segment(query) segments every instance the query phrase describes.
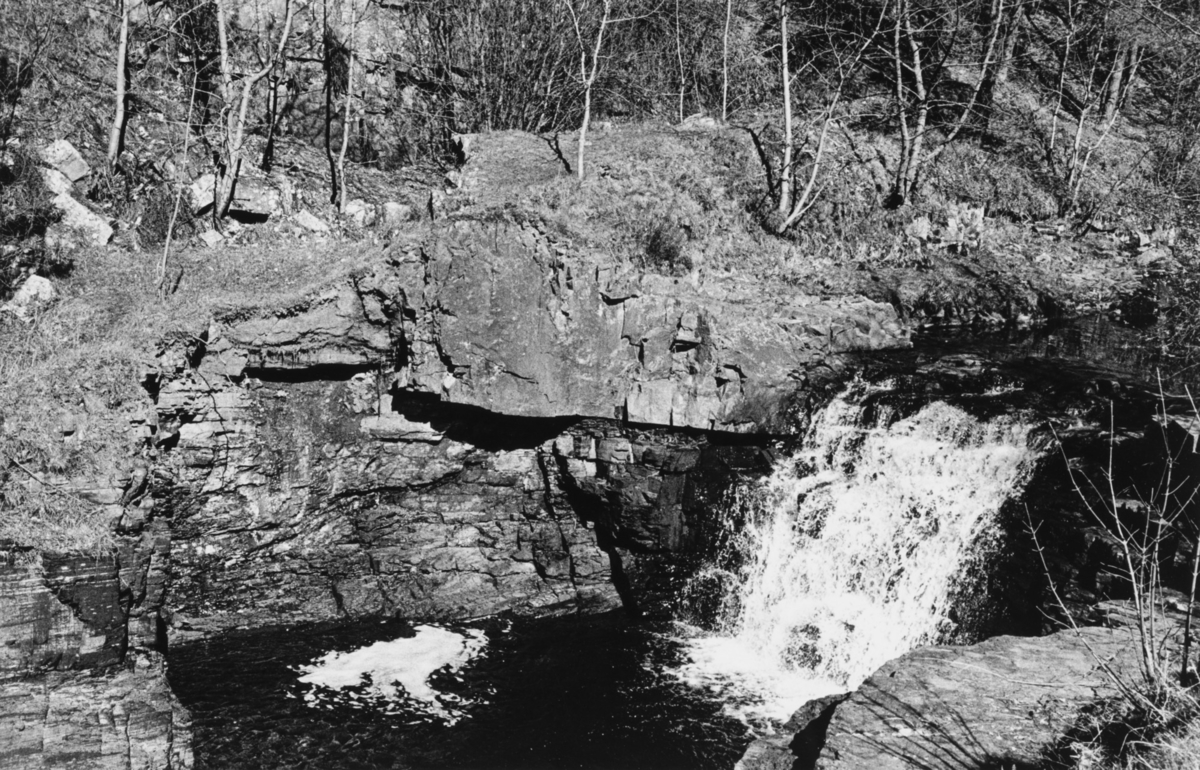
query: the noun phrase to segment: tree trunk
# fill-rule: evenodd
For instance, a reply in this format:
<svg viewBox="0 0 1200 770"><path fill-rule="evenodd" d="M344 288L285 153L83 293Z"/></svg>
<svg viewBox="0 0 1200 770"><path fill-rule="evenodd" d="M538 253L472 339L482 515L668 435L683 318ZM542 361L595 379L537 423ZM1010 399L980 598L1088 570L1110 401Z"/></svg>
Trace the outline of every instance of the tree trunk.
<svg viewBox="0 0 1200 770"><path fill-rule="evenodd" d="M1124 79L1124 86L1119 98L1119 109L1124 109L1129 102L1130 96L1134 89L1139 66L1143 58L1143 49L1136 44L1131 44L1128 56L1128 62Z"/></svg>
<svg viewBox="0 0 1200 770"><path fill-rule="evenodd" d="M675 0L675 30L677 57L679 72L678 119L681 124L684 119L684 107L687 77L685 69L682 42L681 19L680 4L679 0Z"/></svg>
<svg viewBox="0 0 1200 770"><path fill-rule="evenodd" d="M128 43L130 20L130 12L128 0L121 0L121 22L116 60L115 95L115 112L110 131L107 155L107 159L110 169L115 167L123 146L125 132L127 99Z"/></svg>
<svg viewBox="0 0 1200 770"><path fill-rule="evenodd" d="M1103 115L1105 123L1111 123L1116 117L1119 107L1123 81L1130 45L1123 40L1119 45L1110 68L1105 90L1103 102Z"/></svg>
<svg viewBox="0 0 1200 770"><path fill-rule="evenodd" d="M355 66L355 20L353 3L351 4L349 32L347 46L348 54L347 79L344 96L345 102L344 106L342 140L337 162L337 179L335 184L336 196L333 202L337 205L339 214L344 214L346 205L346 189L345 162L350 139L353 107L354 70Z"/></svg>
<svg viewBox="0 0 1200 770"><path fill-rule="evenodd" d="M285 1L286 18L278 48L272 51L265 66L258 71L245 76L239 100L235 106L235 95L232 66L230 61L225 0L215 0L220 54L220 74L222 91L224 124L214 191L213 218L214 226L219 228L231 205L235 186L240 170L246 120L254 86L271 72L286 49L294 16L294 9L290 0Z"/></svg>
<svg viewBox="0 0 1200 770"><path fill-rule="evenodd" d="M725 15L725 21L722 42L722 122L727 121L728 113L729 69L728 59L729 55L729 39L732 16L732 10L733 0L726 0Z"/></svg>
<svg viewBox="0 0 1200 770"><path fill-rule="evenodd" d="M267 123L266 140L260 166L263 171L269 172L273 164L275 145L275 137L278 123L279 103L279 89L282 78L273 72L270 81L266 119Z"/></svg>
<svg viewBox="0 0 1200 770"><path fill-rule="evenodd" d="M1007 83L1016 46L1021 30L1022 7L1019 3L1010 11L1009 18L1004 27L1004 35L1000 53L995 70L995 83L1000 86Z"/></svg>
<svg viewBox="0 0 1200 770"><path fill-rule="evenodd" d="M778 211L781 221L786 221L791 210L792 200L794 148L792 103L790 86L789 37L788 23L789 19L788 0L780 0L779 6L780 14L781 46L781 77L783 89L784 137L783 159L781 171L778 204Z"/></svg>
<svg viewBox="0 0 1200 770"><path fill-rule="evenodd" d="M336 201L339 193L337 160L333 150L332 125L334 112L333 101L333 65L334 49L332 33L329 23L328 0L323 0L322 4L323 22L322 27L323 67L325 76L324 91L324 117L323 134L325 154L329 167L331 188L330 193L330 201Z"/></svg>

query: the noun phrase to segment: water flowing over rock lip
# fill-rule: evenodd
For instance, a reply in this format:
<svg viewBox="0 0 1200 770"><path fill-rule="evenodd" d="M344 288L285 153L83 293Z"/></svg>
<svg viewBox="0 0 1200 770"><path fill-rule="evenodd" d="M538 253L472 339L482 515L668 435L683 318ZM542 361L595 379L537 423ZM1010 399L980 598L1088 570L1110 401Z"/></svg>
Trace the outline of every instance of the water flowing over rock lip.
<svg viewBox="0 0 1200 770"><path fill-rule="evenodd" d="M769 733L808 701L853 690L883 662L945 635L963 570L995 547L997 522L1007 501L1021 493L1041 452L1030 443L1032 423L1002 416L982 420L942 401L932 401L909 416L869 398L889 391L889 384L854 381L817 415L796 455L779 459L771 476L737 490L729 507L728 542L694 578L700 607L718 601L714 632L684 631L682 642L691 660L671 673L690 685L729 693L729 713Z"/></svg>

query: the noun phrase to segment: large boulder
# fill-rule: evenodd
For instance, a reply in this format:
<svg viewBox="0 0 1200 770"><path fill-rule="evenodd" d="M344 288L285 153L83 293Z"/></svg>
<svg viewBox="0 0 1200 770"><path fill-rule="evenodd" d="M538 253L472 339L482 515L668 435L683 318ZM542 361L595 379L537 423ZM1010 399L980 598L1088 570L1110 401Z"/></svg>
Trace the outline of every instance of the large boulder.
<svg viewBox="0 0 1200 770"><path fill-rule="evenodd" d="M1114 696L1118 691L1101 666L1127 672L1135 672L1137 647L1129 628L1068 630L1037 638L1002 636L971 646L922 647L885 665L832 711L807 709L802 723L791 723L791 733L755 741L738 765L739 770L768 770L797 767L825 770L909 770L922 767L1021 768L1042 766L1046 751L1072 727L1081 710L1099 697Z"/></svg>
<svg viewBox="0 0 1200 770"><path fill-rule="evenodd" d="M106 245L111 239L113 235L113 229L106 219L79 202L68 192L63 192L52 198L52 203L61 213L60 225L79 234L87 243L98 246Z"/></svg>

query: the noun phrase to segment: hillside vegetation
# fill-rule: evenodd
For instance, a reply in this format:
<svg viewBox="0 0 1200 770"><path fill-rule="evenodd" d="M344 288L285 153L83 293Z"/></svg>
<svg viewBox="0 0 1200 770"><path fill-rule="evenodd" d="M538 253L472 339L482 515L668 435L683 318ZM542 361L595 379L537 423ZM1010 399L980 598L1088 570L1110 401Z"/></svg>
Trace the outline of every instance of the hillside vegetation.
<svg viewBox="0 0 1200 770"><path fill-rule="evenodd" d="M722 0L516 0L388 2L380 0L162 0L85 4L0 0L0 300L9 297L31 274L53 278L62 298L25 321L0 313L6 470L8 503L45 519L75 506L52 505L70 476L115 473L140 444L120 430L69 430L80 408L117 427L145 407L137 378L163 338L200 333L213 307L252 303L322 282L401 232L449 215L537 219L580 248L615 254L633 271L829 296L860 293L895 304L903 316L928 322L1018 320L1041 314L1116 309L1139 321L1164 317L1154 346L1180 367L1190 364L1196 313L1189 288L1200 187L1200 63L1194 55L1200 14L1192 3L1139 0L874 0L864 3L726 2ZM76 147L92 171L75 182L70 194L115 226L111 244L97 247L64 227L43 151L62 138ZM88 535L35 537L25 517L7 517L0 535L85 547ZM519 137L473 142L471 134L505 131L538 135L532 144ZM306 229L289 215L312 213L332 231ZM266 209L235 205L245 190L258 190Z"/></svg>

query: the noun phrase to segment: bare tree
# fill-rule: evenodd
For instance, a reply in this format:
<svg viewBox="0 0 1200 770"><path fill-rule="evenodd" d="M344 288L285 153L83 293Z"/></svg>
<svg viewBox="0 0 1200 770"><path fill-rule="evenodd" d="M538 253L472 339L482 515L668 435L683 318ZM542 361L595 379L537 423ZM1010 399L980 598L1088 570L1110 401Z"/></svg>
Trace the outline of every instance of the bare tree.
<svg viewBox="0 0 1200 770"><path fill-rule="evenodd" d="M791 82L794 77L790 62L791 40L789 30L790 11L789 0L779 0L781 39L781 75L783 91L784 146L777 206L778 216L777 232L782 233L799 221L812 207L819 196L818 182L830 140L830 131L847 84L858 70L868 49L874 42L888 9L886 0L874 29L864 34L858 44L847 52L831 41L823 53L834 62L833 73L835 79L819 118L820 126L804 186L797 192L798 186ZM809 54L815 58L816 52L810 50Z"/></svg>
<svg viewBox="0 0 1200 770"><path fill-rule="evenodd" d="M781 55L781 74L783 97L784 140L782 169L781 173L778 206L780 217L786 221L792 210L793 166L794 152L793 109L791 93L791 84L792 76L790 67L789 0L779 0ZM786 225L780 225L780 231L786 229Z"/></svg>
<svg viewBox="0 0 1200 770"><path fill-rule="evenodd" d="M725 18L722 39L722 122L727 121L728 113L729 69L729 39L732 15L733 0L726 0L725 7Z"/></svg>
<svg viewBox="0 0 1200 770"><path fill-rule="evenodd" d="M893 206L905 206L917 186L922 172L956 139L973 112L995 55L1006 0L992 0L984 50L972 90L959 116L944 133L940 144L931 147L933 140L930 135L931 87L939 78L949 54L944 51L938 56L928 50L926 40L941 39L943 46L952 46L968 4L954 0L925 14L919 14L912 0L896 0L893 17L890 57L893 68L894 94L901 138L900 159L896 166L890 200Z"/></svg>
<svg viewBox="0 0 1200 770"><path fill-rule="evenodd" d="M579 180L586 179L585 164L586 142L591 116L593 88L600 70L600 65L604 39L608 27L612 22L612 0L601 0L601 12L594 40L591 44L585 39L584 16L586 9L585 0L562 0L569 12L579 49L579 73L584 95L584 104L579 133L576 167L576 174Z"/></svg>
<svg viewBox="0 0 1200 770"><path fill-rule="evenodd" d="M285 0L285 19L277 48L272 49L268 38L269 55L263 68L242 77L240 97L236 92L233 66L230 55L226 4L229 0L215 0L217 29L220 58L220 79L223 103L222 132L214 194L213 215L214 223L218 228L229 210L240 169L248 110L255 85L268 75L282 57L287 46L295 13L292 0Z"/></svg>
<svg viewBox="0 0 1200 770"><path fill-rule="evenodd" d="M355 66L356 61L355 50L355 42L356 22L354 6L351 2L347 44L347 65L341 145L334 172L332 183L333 193L332 200L337 206L339 213L344 213L347 200L345 170L345 162L350 140L353 111Z"/></svg>
<svg viewBox="0 0 1200 770"><path fill-rule="evenodd" d="M1114 126L1117 113L1114 109L1100 124L1097 131L1089 138L1087 129L1091 118L1103 109L1103 103L1119 68L1105 66L1103 48L1100 44L1110 23L1110 6L1105 6L1099 14L1080 0L1065 0L1059 15L1063 26L1060 50L1058 79L1046 148L1045 160L1051 171L1063 183L1059 198L1059 214L1065 216L1077 209L1092 158L1109 136ZM1069 82L1073 64L1080 69L1079 88L1073 90ZM1069 143L1060 142L1060 135L1071 137Z"/></svg>
<svg viewBox="0 0 1200 770"><path fill-rule="evenodd" d="M116 166L123 144L125 132L127 105L128 42L130 25L130 0L120 0L120 23L117 52L116 56L114 97L115 101L115 114L110 128L107 158L110 169Z"/></svg>

